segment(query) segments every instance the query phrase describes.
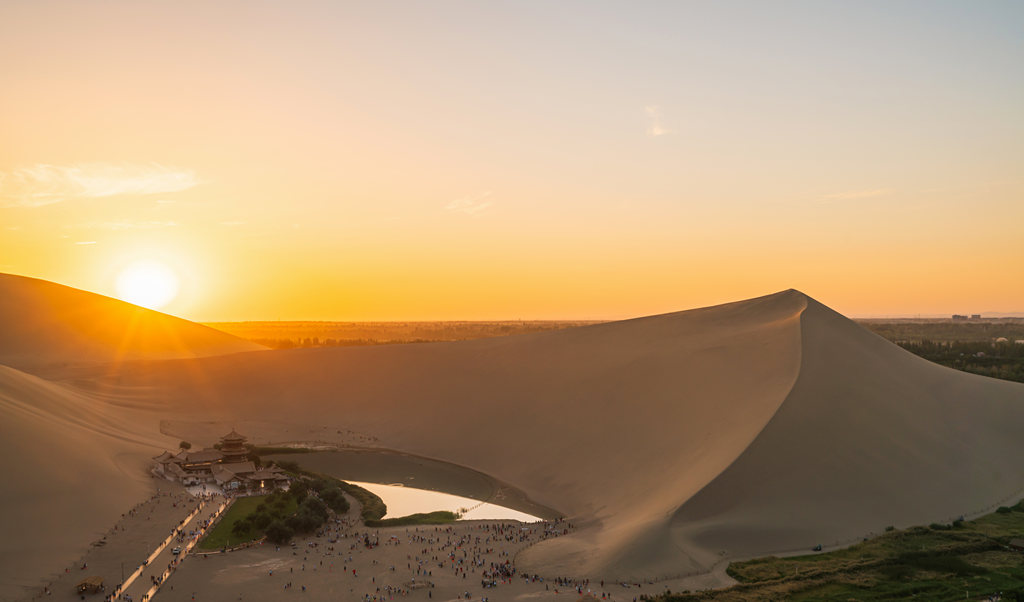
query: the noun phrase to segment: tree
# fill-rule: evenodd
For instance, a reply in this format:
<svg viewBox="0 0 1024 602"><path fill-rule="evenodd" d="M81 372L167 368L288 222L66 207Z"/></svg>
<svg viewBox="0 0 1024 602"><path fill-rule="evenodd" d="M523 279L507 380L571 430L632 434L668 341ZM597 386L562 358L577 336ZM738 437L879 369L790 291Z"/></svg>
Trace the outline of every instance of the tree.
<svg viewBox="0 0 1024 602"><path fill-rule="evenodd" d="M246 518L238 521L232 527L232 533L237 536L244 536L248 534L252 523L247 516Z"/></svg>
<svg viewBox="0 0 1024 602"><path fill-rule="evenodd" d="M190 442L184 440L179 443L179 447L184 450L190 450L192 446Z"/></svg>
<svg viewBox="0 0 1024 602"><path fill-rule="evenodd" d="M340 514L348 512L350 506L343 494L338 488L333 486L320 491L320 497L331 509Z"/></svg>
<svg viewBox="0 0 1024 602"><path fill-rule="evenodd" d="M272 543L280 545L285 544L293 537L293 531L280 520L276 520L267 527L266 532L267 540Z"/></svg>

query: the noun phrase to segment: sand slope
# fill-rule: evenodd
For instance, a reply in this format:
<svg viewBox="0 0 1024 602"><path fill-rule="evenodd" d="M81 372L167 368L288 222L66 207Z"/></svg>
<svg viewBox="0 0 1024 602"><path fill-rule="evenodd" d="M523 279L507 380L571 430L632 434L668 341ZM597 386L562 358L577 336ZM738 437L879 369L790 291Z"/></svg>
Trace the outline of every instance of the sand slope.
<svg viewBox="0 0 1024 602"><path fill-rule="evenodd" d="M111 298L36 279L0 273L0 323L3 329L0 339L0 364L23 369L30 369L49 364L72 362L112 362L124 360L206 356L265 349L260 346L210 328Z"/></svg>
<svg viewBox="0 0 1024 602"><path fill-rule="evenodd" d="M138 411L97 400L8 367L0 366L0 483L0 533L0 599L9 600L37 585L41 579L70 565L83 553L86 547L119 518L121 514L147 496L152 486L146 476L147 465L156 448L147 441L165 443L151 420L141 419Z"/></svg>
<svg viewBox="0 0 1024 602"><path fill-rule="evenodd" d="M528 549L518 558L522 568L546 573L614 577L671 576L705 571L724 559L851 541L891 524L928 523L986 509L1024 488L1024 466L1016 462L1024 448L1024 386L951 371L914 357L794 290L716 307L550 333L457 343L268 352L132 367L121 376L124 386L149 386L164 406L203 408L228 420L249 416L329 425L377 436L381 445L471 467L518 487L536 501L571 516L581 527L578 533Z"/></svg>
<svg viewBox="0 0 1024 602"><path fill-rule="evenodd" d="M1000 503L1017 501L1024 493L1024 385L959 372L933 364L900 349L813 300L803 314L801 369L793 390L760 435L731 466L680 508L673 518L673 538L687 548L739 556L851 543L872 532L881 533L888 524L902 527L992 512Z"/></svg>
<svg viewBox="0 0 1024 602"><path fill-rule="evenodd" d="M119 479L109 466L134 435L142 442L166 444L156 430L161 420L187 426L193 419L208 436L211 421L262 424L261 440L295 440L298 432L354 432L376 445L467 466L517 488L537 502L570 516L579 528L574 534L531 547L516 559L522 570L550 575L613 577L664 577L705 571L726 559L849 541L893 524L927 523L983 510L1018 494L1023 485L1024 386L951 371L914 357L794 290L710 308L554 332L452 343L291 350L123 364L116 370L77 371L64 383L52 383L11 370L0 373L1 410L17 418L1 423L17 447L7 454L35 458L28 466L47 475L72 448L91 450L79 459L100 483ZM0 475L12 483L26 481L25 499L51 495L12 463ZM72 475L54 477L53 491L68 490ZM38 417L24 406L52 408ZM77 416L74 422L53 421L52 416ZM199 444L209 441L179 433Z"/></svg>
<svg viewBox="0 0 1024 602"><path fill-rule="evenodd" d="M374 435L382 446L466 465L522 489L531 499L571 516L585 527L576 535L534 549L522 559L525 565L571 574L600 574L615 568L659 574L702 569L679 551L668 537L671 513L739 457L776 411L797 378L800 359L799 318L807 300L797 292L787 293L711 308L549 333L454 343L279 351L125 367L118 379L124 389L143 388L181 412L203 407L211 418L238 419L245 417L326 424Z"/></svg>

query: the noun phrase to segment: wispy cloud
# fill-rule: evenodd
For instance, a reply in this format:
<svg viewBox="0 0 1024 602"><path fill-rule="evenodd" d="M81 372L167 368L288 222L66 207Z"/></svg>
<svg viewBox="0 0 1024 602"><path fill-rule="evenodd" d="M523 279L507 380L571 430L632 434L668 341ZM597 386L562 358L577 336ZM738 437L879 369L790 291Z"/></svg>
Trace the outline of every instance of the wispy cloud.
<svg viewBox="0 0 1024 602"><path fill-rule="evenodd" d="M197 186L198 181L194 171L154 163L130 164L87 163L63 166L44 164L38 164L6 172L0 172L0 207L37 207L69 200L127 195L145 195L177 192Z"/></svg>
<svg viewBox="0 0 1024 602"><path fill-rule="evenodd" d="M180 225L175 221L152 220L133 221L127 220L108 220L106 221L95 221L82 223L69 226L70 228L85 229L129 230L132 229L152 229L174 227Z"/></svg>
<svg viewBox="0 0 1024 602"><path fill-rule="evenodd" d="M893 193L895 189L867 189L861 190L847 191L825 195L823 198L827 200L851 200L875 197L887 195Z"/></svg>
<svg viewBox="0 0 1024 602"><path fill-rule="evenodd" d="M647 135L651 137L659 137L672 132L664 126L662 113L660 107L656 105L649 105L644 108L649 120L647 131Z"/></svg>
<svg viewBox="0 0 1024 602"><path fill-rule="evenodd" d="M493 202L491 198L494 194L490 191L485 192L455 200L446 205L445 209L452 212L457 212L472 215L478 214L493 206Z"/></svg>
<svg viewBox="0 0 1024 602"><path fill-rule="evenodd" d="M97 244L97 241L78 241L73 244L77 245L92 245Z"/></svg>

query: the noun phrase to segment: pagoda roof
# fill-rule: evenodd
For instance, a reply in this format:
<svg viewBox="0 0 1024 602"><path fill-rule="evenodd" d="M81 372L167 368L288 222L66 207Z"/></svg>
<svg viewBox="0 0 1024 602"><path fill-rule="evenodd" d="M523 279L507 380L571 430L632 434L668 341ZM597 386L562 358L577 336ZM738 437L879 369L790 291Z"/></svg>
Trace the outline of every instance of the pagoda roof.
<svg viewBox="0 0 1024 602"><path fill-rule="evenodd" d="M239 440L243 441L247 439L245 436L240 434L233 429L232 428L231 432L221 438L222 441L233 440Z"/></svg>

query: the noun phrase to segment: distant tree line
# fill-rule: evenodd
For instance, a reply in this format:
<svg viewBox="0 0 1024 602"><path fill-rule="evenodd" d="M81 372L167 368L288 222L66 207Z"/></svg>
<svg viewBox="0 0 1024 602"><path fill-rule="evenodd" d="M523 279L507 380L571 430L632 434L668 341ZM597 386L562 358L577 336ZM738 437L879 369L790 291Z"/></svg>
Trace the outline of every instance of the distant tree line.
<svg viewBox="0 0 1024 602"><path fill-rule="evenodd" d="M312 337L304 338L255 338L250 340L258 344L274 349L285 349L346 346L363 346L404 343L426 343L431 341L426 339L396 340L361 339L343 339Z"/></svg>
<svg viewBox="0 0 1024 602"><path fill-rule="evenodd" d="M923 340L897 342L902 348L928 360L951 368L1001 379L1019 382L1024 382L1024 345L1012 342L965 342L961 341L941 342Z"/></svg>

